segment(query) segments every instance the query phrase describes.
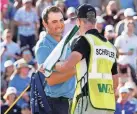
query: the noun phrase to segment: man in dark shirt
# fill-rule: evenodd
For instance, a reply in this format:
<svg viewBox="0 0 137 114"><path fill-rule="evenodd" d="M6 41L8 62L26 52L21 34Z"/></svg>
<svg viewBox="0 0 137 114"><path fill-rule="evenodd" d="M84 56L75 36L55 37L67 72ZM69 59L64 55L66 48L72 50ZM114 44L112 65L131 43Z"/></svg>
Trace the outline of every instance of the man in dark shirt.
<svg viewBox="0 0 137 114"><path fill-rule="evenodd" d="M95 28L96 16L95 9L90 5L86 4L81 6L80 6L78 10L78 16L77 23L80 27L79 32L80 30L80 36L75 42L73 47L72 48L72 52L71 54L66 61L62 62L60 62L56 63L55 69L58 71L65 71L69 68L73 68L79 62L84 59L86 59L87 68L89 66L90 60L89 62L91 50L90 49L90 45L88 41L87 41L83 35L87 34L91 34L94 35L104 42L107 42L106 38L104 38ZM99 111L93 110L89 112L83 112L83 114L96 114L94 113L109 114L114 112L112 112L108 113L104 111ZM117 73L117 66L115 62L111 70L113 77L117 77L113 75L116 75ZM87 89L86 90L84 93L86 96L88 91L87 88L87 84L83 87Z"/></svg>

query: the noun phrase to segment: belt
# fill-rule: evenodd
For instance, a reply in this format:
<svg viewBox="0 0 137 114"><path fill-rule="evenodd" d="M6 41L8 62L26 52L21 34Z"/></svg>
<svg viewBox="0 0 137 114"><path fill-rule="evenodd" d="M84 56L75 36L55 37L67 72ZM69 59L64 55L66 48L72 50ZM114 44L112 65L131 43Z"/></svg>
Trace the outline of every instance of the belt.
<svg viewBox="0 0 137 114"><path fill-rule="evenodd" d="M69 101L69 98L63 97L58 97L56 98L48 96L47 95L47 99L54 100L65 101Z"/></svg>

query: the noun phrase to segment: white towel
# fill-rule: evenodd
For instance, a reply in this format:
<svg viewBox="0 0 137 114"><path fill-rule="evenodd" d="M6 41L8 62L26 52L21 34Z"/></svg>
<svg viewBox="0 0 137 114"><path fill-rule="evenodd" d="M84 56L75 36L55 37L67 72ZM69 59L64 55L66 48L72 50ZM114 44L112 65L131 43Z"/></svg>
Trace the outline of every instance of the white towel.
<svg viewBox="0 0 137 114"><path fill-rule="evenodd" d="M76 26L74 26L74 28L60 41L51 53L44 62L43 65L42 65L45 70L45 74L44 72L45 77L49 77L51 74L55 64L56 64L57 61L58 63L58 60L65 60L67 52L68 46L70 44L68 44L71 39L75 34L78 30L79 28Z"/></svg>

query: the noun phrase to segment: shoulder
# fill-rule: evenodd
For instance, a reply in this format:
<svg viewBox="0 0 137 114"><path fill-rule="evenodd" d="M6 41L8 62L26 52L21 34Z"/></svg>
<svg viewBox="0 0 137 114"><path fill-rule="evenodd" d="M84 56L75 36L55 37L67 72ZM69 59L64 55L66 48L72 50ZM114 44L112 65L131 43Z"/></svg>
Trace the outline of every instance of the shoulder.
<svg viewBox="0 0 137 114"><path fill-rule="evenodd" d="M88 45L89 45L89 44L85 37L84 36L80 36L80 37L73 41L75 41L74 48L75 46L79 46L82 47L80 46L84 47Z"/></svg>
<svg viewBox="0 0 137 114"><path fill-rule="evenodd" d="M0 43L0 47L2 47L6 45L4 44L6 43L2 42Z"/></svg>
<svg viewBox="0 0 137 114"><path fill-rule="evenodd" d="M26 11L24 9L24 7L22 7L18 9L17 12L17 13Z"/></svg>
<svg viewBox="0 0 137 114"><path fill-rule="evenodd" d="M123 40L124 36L125 35L121 35L117 37L115 41L115 42L119 42Z"/></svg>
<svg viewBox="0 0 137 114"><path fill-rule="evenodd" d="M14 81L18 80L19 76L16 74L12 74L10 78L10 82L13 81Z"/></svg>
<svg viewBox="0 0 137 114"><path fill-rule="evenodd" d="M36 52L41 48L45 48L49 49L48 43L46 43L47 41L46 36L42 38L40 38L40 39L37 43L35 48L35 52Z"/></svg>
<svg viewBox="0 0 137 114"><path fill-rule="evenodd" d="M19 44L18 44L14 42L12 42L12 46L18 48L19 48Z"/></svg>
<svg viewBox="0 0 137 114"><path fill-rule="evenodd" d="M118 22L116 26L117 27L122 26L120 25L124 24L124 20L122 20Z"/></svg>
<svg viewBox="0 0 137 114"><path fill-rule="evenodd" d="M6 104L5 104L1 106L1 111L3 112L8 109L9 106Z"/></svg>

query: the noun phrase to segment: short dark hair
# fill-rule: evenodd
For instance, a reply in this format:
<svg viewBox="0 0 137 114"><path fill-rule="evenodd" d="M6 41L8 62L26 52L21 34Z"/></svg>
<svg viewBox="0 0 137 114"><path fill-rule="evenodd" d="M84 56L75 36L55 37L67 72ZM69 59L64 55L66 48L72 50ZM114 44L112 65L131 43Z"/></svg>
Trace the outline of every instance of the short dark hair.
<svg viewBox="0 0 137 114"><path fill-rule="evenodd" d="M56 6L51 6L46 8L45 8L42 13L42 21L43 19L45 23L48 23L48 14L51 12L56 12L54 13L61 12L62 14L63 16L63 14L61 10L59 10L61 9Z"/></svg>

